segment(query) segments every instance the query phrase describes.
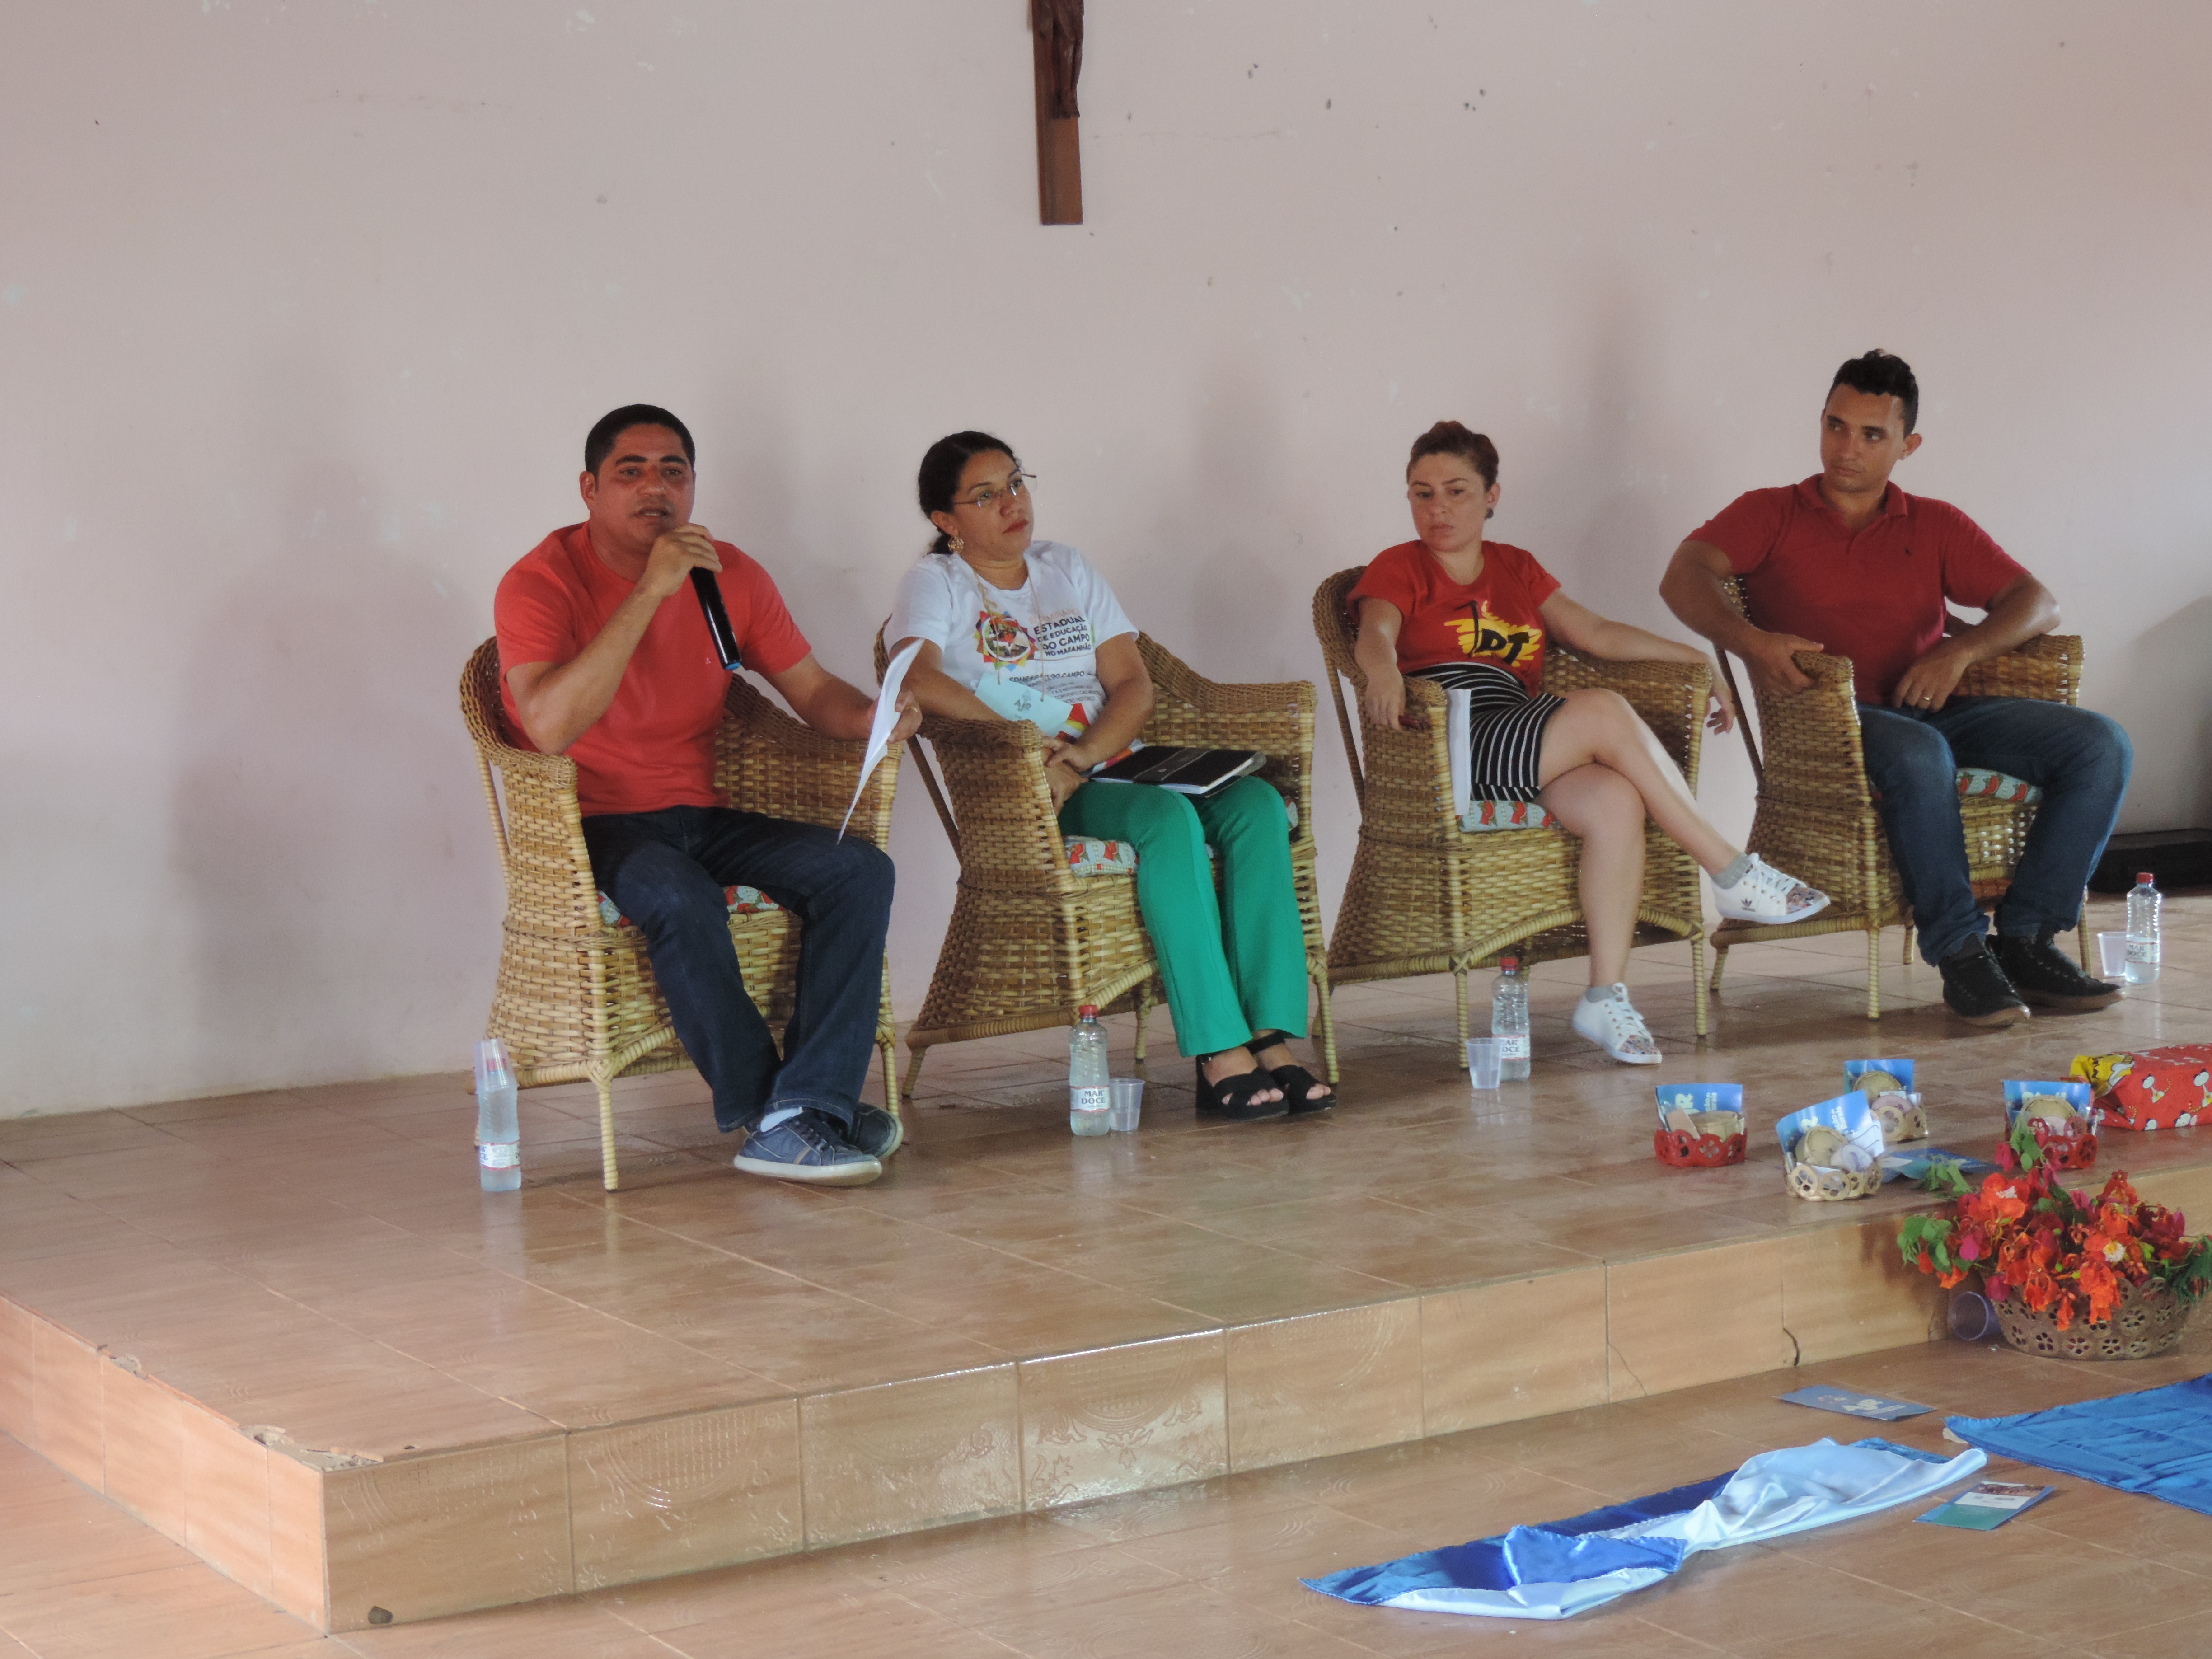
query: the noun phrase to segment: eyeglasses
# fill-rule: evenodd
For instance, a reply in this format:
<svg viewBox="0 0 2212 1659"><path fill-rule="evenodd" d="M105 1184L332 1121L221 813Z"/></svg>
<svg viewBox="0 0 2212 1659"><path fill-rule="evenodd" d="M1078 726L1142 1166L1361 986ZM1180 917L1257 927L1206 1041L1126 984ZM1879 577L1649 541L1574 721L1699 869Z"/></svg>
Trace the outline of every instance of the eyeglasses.
<svg viewBox="0 0 2212 1659"><path fill-rule="evenodd" d="M970 506L988 511L1002 501L1018 502L1029 494L1029 486L1036 481L1034 475L1020 471L1012 475L1003 490L989 488L981 489L970 500L963 501L955 501L954 507Z"/></svg>

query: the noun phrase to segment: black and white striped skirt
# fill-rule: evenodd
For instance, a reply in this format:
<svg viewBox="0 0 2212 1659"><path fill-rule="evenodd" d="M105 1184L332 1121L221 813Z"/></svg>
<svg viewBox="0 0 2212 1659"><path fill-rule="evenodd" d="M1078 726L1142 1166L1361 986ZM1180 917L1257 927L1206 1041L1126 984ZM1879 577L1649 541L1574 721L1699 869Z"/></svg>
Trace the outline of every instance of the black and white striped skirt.
<svg viewBox="0 0 2212 1659"><path fill-rule="evenodd" d="M1469 714L1471 797L1475 799L1502 799L1534 802L1538 799L1541 741L1545 726L1565 700L1548 692L1530 693L1511 672L1490 663L1468 662L1439 665L1410 671L1410 674L1450 690L1466 690L1471 694Z"/></svg>

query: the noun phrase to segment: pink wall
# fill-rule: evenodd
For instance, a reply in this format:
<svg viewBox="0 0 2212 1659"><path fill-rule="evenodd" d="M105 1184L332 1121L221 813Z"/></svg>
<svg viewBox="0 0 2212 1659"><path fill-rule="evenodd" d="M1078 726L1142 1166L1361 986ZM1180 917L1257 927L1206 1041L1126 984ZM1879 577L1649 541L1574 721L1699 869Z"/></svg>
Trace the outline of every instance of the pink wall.
<svg viewBox="0 0 2212 1659"><path fill-rule="evenodd" d="M826 661L852 677L923 532L908 493L926 442L967 423L1002 431L1040 475L1040 531L1086 548L1147 628L1221 678L1316 677L1305 608L1315 581L1405 534L1398 471L1410 436L1446 413L1486 427L1505 456L1498 535L1534 548L1590 603L1654 623L1656 574L1678 538L1736 492L1812 470L1814 409L1836 362L1880 343L1922 371L1928 441L1903 482L1963 504L2057 588L2090 647L2088 701L2129 722L2142 753L2130 824L2211 820L2212 594L2207 201L2212 13L2194 2L1361 5L1327 0L1121 0L1095 7L1083 89L1087 227L1037 227L1024 0L711 5L657 0L76 0L16 11L0 67L0 545L13 592L0 625L7 951L0 962L0 1115L459 1066L488 1003L501 896L453 686L504 567L575 511L577 447L599 412L641 397L683 410L702 437L702 520L769 562ZM916 1006L949 903L951 859L911 779L899 813L898 994ZM1330 732L1322 842L1332 902L1355 822ZM1717 749L1705 793L1724 822L1748 822L1741 757Z"/></svg>

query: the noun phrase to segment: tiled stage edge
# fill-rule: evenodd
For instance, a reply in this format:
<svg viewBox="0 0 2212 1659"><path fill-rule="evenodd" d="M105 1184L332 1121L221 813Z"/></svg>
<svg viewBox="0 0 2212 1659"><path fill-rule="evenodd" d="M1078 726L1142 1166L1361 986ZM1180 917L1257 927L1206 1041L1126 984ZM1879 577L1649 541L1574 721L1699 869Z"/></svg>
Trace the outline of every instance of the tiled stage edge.
<svg viewBox="0 0 2212 1659"><path fill-rule="evenodd" d="M272 1602L326 1630L362 1628L376 1607L403 1621L710 1568L855 1540L1173 1485L1927 1340L1941 1334L1942 1292L1897 1259L1894 1214L1862 1222L1842 1209L1832 1225L1164 1338L491 1444L439 1449L379 1462L325 1456L224 1416L17 1304L0 1299L0 1427ZM2144 1173L2144 1194L2198 1213L2212 1212L2212 1164Z"/></svg>

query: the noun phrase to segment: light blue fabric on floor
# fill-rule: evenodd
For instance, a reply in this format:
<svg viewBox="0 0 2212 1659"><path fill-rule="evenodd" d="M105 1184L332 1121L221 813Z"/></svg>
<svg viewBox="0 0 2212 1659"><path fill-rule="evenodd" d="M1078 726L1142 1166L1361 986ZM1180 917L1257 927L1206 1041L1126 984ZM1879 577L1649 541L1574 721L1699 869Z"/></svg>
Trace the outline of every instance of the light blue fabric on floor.
<svg viewBox="0 0 2212 1659"><path fill-rule="evenodd" d="M2212 1375L2130 1395L2081 1401L2036 1413L1984 1419L1952 1418L1946 1424L1952 1433L1970 1444L2049 1470L2075 1475L2116 1489L2148 1495L2203 1513L2212 1514Z"/></svg>
<svg viewBox="0 0 2212 1659"><path fill-rule="evenodd" d="M1844 1447L1826 1438L1814 1444L1759 1454L1730 1474L1538 1527L1516 1527L1504 1534L1301 1582L1316 1590L1354 1603L1481 1616L1549 1620L1566 1618L1665 1579L1694 1553L1788 1535L1919 1499L1984 1467L1985 1454L1972 1449L1945 1462L1874 1440Z"/></svg>

